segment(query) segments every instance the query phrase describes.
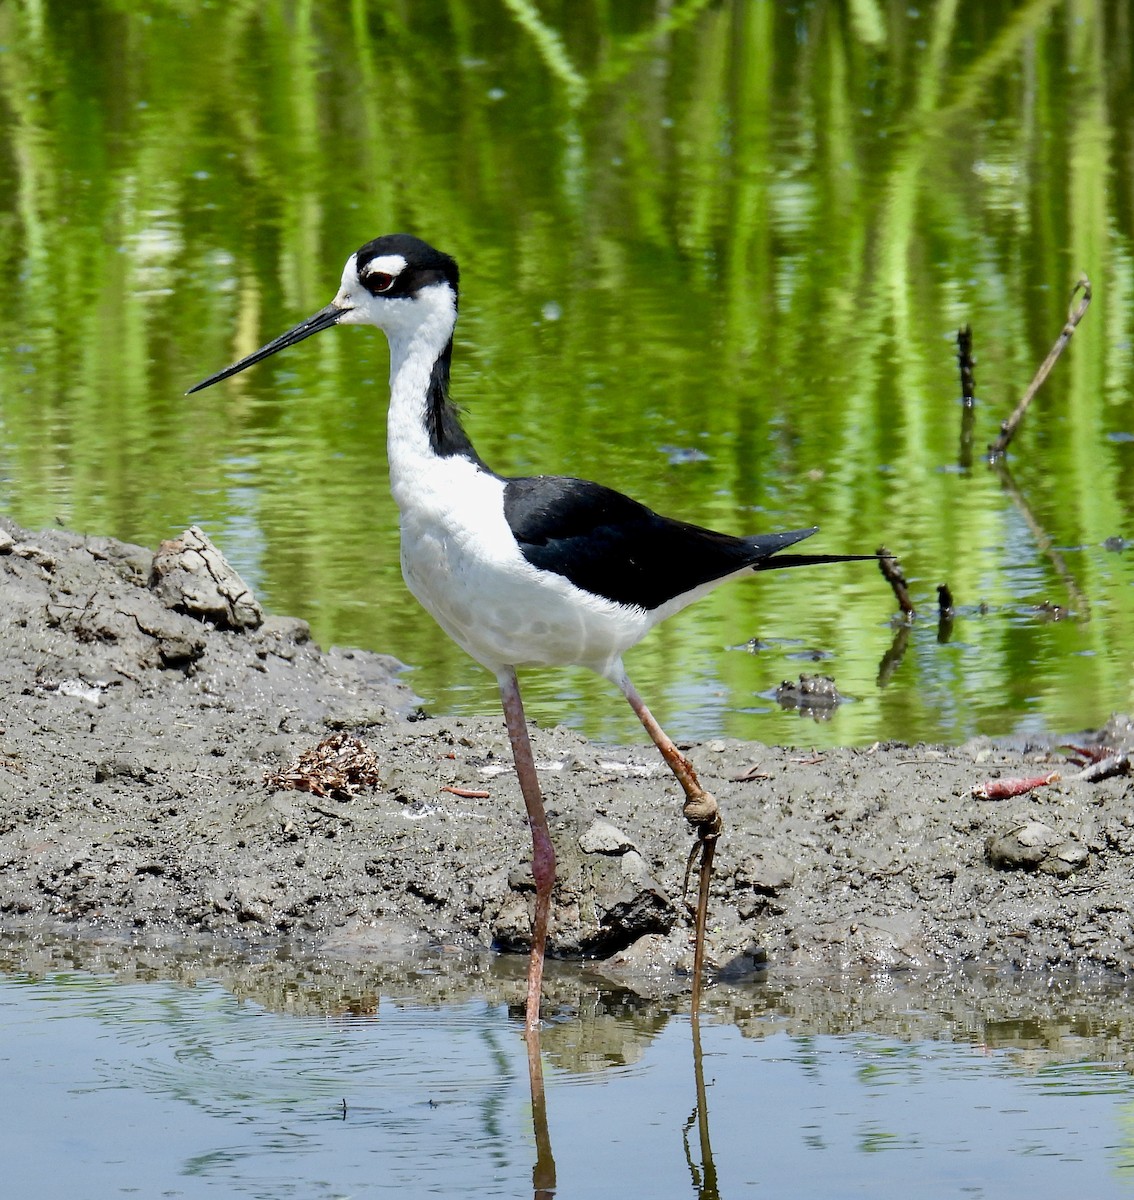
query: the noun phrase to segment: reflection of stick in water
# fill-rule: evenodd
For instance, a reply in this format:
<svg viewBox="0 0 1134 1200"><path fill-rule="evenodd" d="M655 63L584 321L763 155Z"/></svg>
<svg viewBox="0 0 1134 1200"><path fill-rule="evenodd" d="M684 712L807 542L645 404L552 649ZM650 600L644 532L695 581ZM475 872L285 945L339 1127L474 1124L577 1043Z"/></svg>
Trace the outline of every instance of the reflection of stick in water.
<svg viewBox="0 0 1134 1200"><path fill-rule="evenodd" d="M894 636L891 645L881 659L877 676L876 685L879 689L886 687L902 660L909 643L911 626L908 622L902 621L896 624Z"/></svg>
<svg viewBox="0 0 1134 1200"><path fill-rule="evenodd" d="M1067 344L1090 304L1091 296L1091 285L1087 276L1081 276L1072 291L1071 302L1082 291L1082 297L1078 305L1070 310L1064 327L1010 417L1002 423L1000 433L994 443L989 445L989 457L991 462L995 462L1003 456L1032 400Z"/></svg>
<svg viewBox="0 0 1134 1200"><path fill-rule="evenodd" d="M539 1032L538 1028L525 1033L527 1048L533 1124L536 1147L536 1161L533 1167L533 1182L534 1200L551 1200L556 1188L556 1170L551 1145L548 1125Z"/></svg>
<svg viewBox="0 0 1134 1200"><path fill-rule="evenodd" d="M1090 608L1088 599L1081 590L1059 551L1055 547L1052 539L1042 527L1032 511L1028 503L1013 481L1007 465L1002 459L995 459L993 463L1002 486L1009 495L1028 527L1038 548L1045 554L1066 587L1077 617L1085 621L1090 619Z"/></svg>
<svg viewBox="0 0 1134 1200"><path fill-rule="evenodd" d="M685 1124L683 1134L686 1158L692 1180L699 1200L719 1200L717 1175L710 1142L709 1122L698 1014L694 1009L691 1018L691 1024L696 1100L695 1109ZM695 1121L698 1126L700 1165L694 1162L689 1143L689 1132Z"/></svg>

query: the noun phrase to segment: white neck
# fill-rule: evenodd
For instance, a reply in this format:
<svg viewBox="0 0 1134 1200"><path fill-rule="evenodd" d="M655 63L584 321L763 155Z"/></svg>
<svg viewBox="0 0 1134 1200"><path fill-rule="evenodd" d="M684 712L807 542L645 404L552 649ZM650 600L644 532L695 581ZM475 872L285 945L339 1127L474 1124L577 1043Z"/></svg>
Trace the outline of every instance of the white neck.
<svg viewBox="0 0 1134 1200"><path fill-rule="evenodd" d="M402 312L395 310L382 322L390 345L390 401L387 419L387 448L392 492L400 508L404 508L405 489L436 456L431 446L426 422L428 390L434 365L450 341L457 316L454 294L446 285L424 289Z"/></svg>

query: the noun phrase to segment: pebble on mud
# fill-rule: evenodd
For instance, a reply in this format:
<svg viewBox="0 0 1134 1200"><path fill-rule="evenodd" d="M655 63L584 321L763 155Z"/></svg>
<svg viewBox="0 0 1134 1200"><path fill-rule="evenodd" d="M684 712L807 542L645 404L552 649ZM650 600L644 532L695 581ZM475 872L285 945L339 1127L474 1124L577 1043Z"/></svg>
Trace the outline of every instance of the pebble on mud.
<svg viewBox="0 0 1134 1200"><path fill-rule="evenodd" d="M637 849L633 842L617 827L610 822L597 817L579 838L580 849L586 854L622 855Z"/></svg>
<svg viewBox="0 0 1134 1200"><path fill-rule="evenodd" d="M767 895L775 895L791 886L794 882L797 868L795 862L783 855L771 850L760 850L750 855L737 867L736 880L738 884L751 886L754 891Z"/></svg>
<svg viewBox="0 0 1134 1200"><path fill-rule="evenodd" d="M1003 869L1037 870L1046 874L1065 876L1088 866L1090 857L1087 847L1072 839L1066 839L1050 826L1040 821L1028 820L1017 824L999 834L990 836L986 844L986 854L991 866Z"/></svg>

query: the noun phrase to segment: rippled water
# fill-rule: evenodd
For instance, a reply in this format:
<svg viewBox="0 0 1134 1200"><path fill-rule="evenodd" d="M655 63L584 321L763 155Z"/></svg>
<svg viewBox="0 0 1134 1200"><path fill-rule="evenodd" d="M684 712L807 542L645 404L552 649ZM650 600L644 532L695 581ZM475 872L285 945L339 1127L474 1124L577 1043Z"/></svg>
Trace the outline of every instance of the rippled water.
<svg viewBox="0 0 1134 1200"><path fill-rule="evenodd" d="M562 999L542 1038L549 1140L559 1197L907 1196L1124 1196L1134 1187L1134 1085L1127 1000L1121 988L1016 983L860 981L848 986L714 988L700 1030L700 1062L682 1002L651 1002L595 985L583 973L556 963L550 989ZM536 1147L520 1018L498 996L517 973L448 980L438 964L413 972L287 960L257 963L214 956L198 979L190 954L164 959L112 951L116 971L14 969L17 960L60 961L41 946L8 942L0 984L0 1137L8 1194L74 1198L128 1195L195 1197L518 1196L531 1191ZM439 1001L437 989L452 987L465 997Z"/></svg>

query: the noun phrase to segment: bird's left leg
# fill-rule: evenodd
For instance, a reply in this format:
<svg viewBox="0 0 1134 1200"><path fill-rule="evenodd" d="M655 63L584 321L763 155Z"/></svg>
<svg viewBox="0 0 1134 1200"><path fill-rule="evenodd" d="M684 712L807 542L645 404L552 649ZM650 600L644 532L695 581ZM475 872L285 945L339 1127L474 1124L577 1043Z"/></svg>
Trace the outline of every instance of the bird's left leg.
<svg viewBox="0 0 1134 1200"><path fill-rule="evenodd" d="M698 848L701 852L698 897L695 924L695 946L692 1003L693 1012L697 1013L699 1005L709 893L716 843L722 830L722 821L718 804L714 796L703 788L690 761L685 757L660 726L622 669L615 680L686 794L682 815L694 826L697 838L686 869L686 882Z"/></svg>
<svg viewBox="0 0 1134 1200"><path fill-rule="evenodd" d="M538 1030L542 980L552 889L554 883L556 862L523 709L518 683L514 669L508 667L500 670L497 677L517 774L527 812L533 847L532 868L536 889L536 898L528 976L525 1031L530 1035Z"/></svg>

